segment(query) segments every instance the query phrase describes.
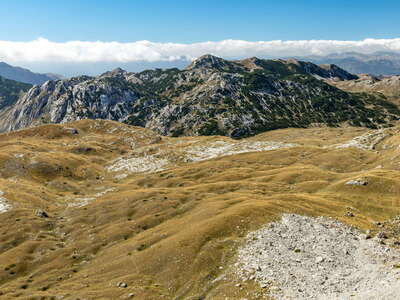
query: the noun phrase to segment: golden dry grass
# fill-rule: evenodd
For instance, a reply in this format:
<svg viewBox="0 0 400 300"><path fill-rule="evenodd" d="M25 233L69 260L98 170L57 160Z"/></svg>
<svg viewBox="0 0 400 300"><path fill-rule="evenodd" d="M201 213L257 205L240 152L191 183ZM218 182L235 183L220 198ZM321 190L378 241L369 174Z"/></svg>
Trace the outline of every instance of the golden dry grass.
<svg viewBox="0 0 400 300"><path fill-rule="evenodd" d="M230 272L237 247L241 244L246 233L278 218L283 212L295 212L300 214L332 216L363 229L374 228L373 222L386 220L399 214L400 202L400 131L397 127L387 130L387 137L378 144L375 150L352 148L338 149L331 145L342 144L368 131L362 128L321 128L276 130L250 138L245 141L277 141L297 144L297 147L260 152L245 153L197 162L186 162L183 153L188 146L230 139L221 137L161 138L150 131L109 121L91 121L86 120L63 125L49 125L0 135L0 189L13 207L10 211L0 214L0 299L124 299L131 293L135 294L134 299L239 299L268 299L260 295L260 288L249 283L237 288L234 276ZM158 172L131 174L123 179L116 179L114 174L105 168L120 157L127 157L133 153L136 158L143 154L169 158L167 169ZM368 186L348 186L344 182L359 178L368 179ZM51 217L42 219L34 214L37 208L45 210ZM351 207L355 218L344 217L345 212ZM73 134L64 128L76 127L80 134ZM97 198L82 206L78 206L85 198ZM128 288L117 288L118 282L127 282Z"/></svg>

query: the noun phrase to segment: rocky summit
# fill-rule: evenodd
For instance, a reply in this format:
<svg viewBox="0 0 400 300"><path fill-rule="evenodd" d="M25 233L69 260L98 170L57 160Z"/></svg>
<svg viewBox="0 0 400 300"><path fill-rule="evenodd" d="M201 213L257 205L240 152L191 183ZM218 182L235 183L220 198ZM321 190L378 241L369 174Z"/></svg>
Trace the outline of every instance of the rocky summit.
<svg viewBox="0 0 400 300"><path fill-rule="evenodd" d="M252 58L236 61L230 61L210 55L205 55L195 60L185 69L158 69L132 73L117 69L95 77L82 76L64 80L48 81L42 85L33 87L13 104L9 105L0 112L0 131L9 131L49 123L62 123L83 119L106 119L118 121L151 129L162 135L175 136L221 135L239 138L254 135L261 132L279 128L352 125L373 128L387 127L400 116L399 109L380 95L346 92L328 83L355 79L359 78L334 65L317 65L312 63L294 60L267 60Z"/></svg>

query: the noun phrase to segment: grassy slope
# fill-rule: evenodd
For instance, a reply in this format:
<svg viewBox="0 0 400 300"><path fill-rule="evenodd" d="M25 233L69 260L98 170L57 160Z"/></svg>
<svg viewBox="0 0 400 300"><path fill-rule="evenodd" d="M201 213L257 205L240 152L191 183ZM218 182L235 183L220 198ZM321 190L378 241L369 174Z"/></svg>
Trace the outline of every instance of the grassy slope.
<svg viewBox="0 0 400 300"><path fill-rule="evenodd" d="M104 166L114 159L131 151L131 142L135 141L134 149L143 149L147 153L163 148L168 156L168 144L181 142L172 147L173 151L197 141L221 140L219 137L165 138L159 139L150 131L109 121L81 121L66 125L49 125L0 136L0 188L15 208L0 215L0 291L5 299L51 299L64 294L66 299L120 299L133 292L138 299L214 299L235 298L265 299L259 296L259 288L246 283L242 290L235 286L235 279L229 275L236 249L247 232L277 218L284 212L333 216L364 229L373 228L373 221L381 221L399 214L400 168L398 163L400 138L399 127L388 129L390 135L376 147L378 151L370 151L353 148L333 149L324 146L345 142L368 131L361 128L323 128L275 130L246 140L253 141L280 141L300 144L294 148L222 157L209 161L186 163L178 159L175 167L157 173L132 175L122 180L117 180L104 171ZM89 197L111 186L115 190L82 207L67 207L74 199ZM345 181L360 177L368 179L369 185L361 187L346 186ZM35 216L36 208L44 209L51 215L48 219ZM349 206L356 209L354 218L343 217ZM81 132L77 135L68 133L63 127L75 127ZM127 289L116 287L119 281L128 283ZM223 274L227 274L225 279L213 281ZM15 157L17 153L23 153L25 157Z"/></svg>

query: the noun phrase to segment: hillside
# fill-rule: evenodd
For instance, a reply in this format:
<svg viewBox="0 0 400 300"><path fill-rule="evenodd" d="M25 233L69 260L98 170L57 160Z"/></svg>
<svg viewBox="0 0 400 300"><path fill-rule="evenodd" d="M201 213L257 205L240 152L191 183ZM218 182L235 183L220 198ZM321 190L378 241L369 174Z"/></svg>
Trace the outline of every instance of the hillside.
<svg viewBox="0 0 400 300"><path fill-rule="evenodd" d="M0 76L0 110L5 108L14 104L23 93L29 90L32 86L29 84L18 82L13 80L9 80Z"/></svg>
<svg viewBox="0 0 400 300"><path fill-rule="evenodd" d="M400 76L393 76L377 77L369 75L363 74L357 79L346 81L329 81L337 87L346 91L353 92L362 92L373 93L383 95L390 101L396 104L396 105L400 105Z"/></svg>
<svg viewBox="0 0 400 300"><path fill-rule="evenodd" d="M61 76L53 74L46 74L34 73L27 69L10 65L4 62L0 62L0 76L9 79L17 81L34 85L39 85L49 80L56 80L61 79Z"/></svg>
<svg viewBox="0 0 400 300"><path fill-rule="evenodd" d="M276 130L241 140L233 140L227 137L162 137L149 130L109 121L84 120L61 125L48 125L0 135L0 188L1 194L0 293L4 299L207 299L270 299L270 294L281 300L294 284L302 284L293 293L306 286L306 294L317 290L322 295L338 285L338 296L354 292L354 288L368 284L368 295L387 295L398 286L391 279L398 265L393 261L398 252L400 226L394 217L399 215L400 171L400 127L377 130L358 128L321 128ZM326 236L316 244L328 255L339 255L340 260L349 260L346 270L332 265L327 257L311 256L312 263L301 245L286 248L278 248L290 242L284 236L293 233L293 244L299 227L305 230L301 235L309 239L307 228L316 228L320 231L312 236ZM336 272L340 278L329 275L327 285L319 284L315 287L307 272L320 276L321 269L299 273L297 258L305 268L321 265ZM259 266L252 266L250 262L258 262L265 246L274 255L287 254L293 262L273 264L265 270L264 265L274 260L263 260ZM360 260L362 246L381 256L388 255L385 266L377 257L373 267ZM291 272L299 277L283 288L280 282ZM299 214L309 216L329 216L341 221L325 220L295 217ZM356 276L359 271L369 275L358 279L341 274L347 270ZM369 240L356 230L371 230ZM281 244L270 243L268 238L276 235ZM263 228L271 221L277 222L273 227ZM364 282L362 278L372 278L374 283ZM281 215L294 212L294 217L284 215L281 224ZM345 224L355 225L355 229L347 229ZM286 270L284 276L279 276L279 270ZM362 266L371 267L366 273ZM337 238L335 228L341 230Z"/></svg>
<svg viewBox="0 0 400 300"><path fill-rule="evenodd" d="M333 65L318 66L311 63L294 60L263 60L252 58L239 61L229 61L210 55L206 55L196 60L185 69L148 70L140 73L131 73L118 69L105 73L98 77L83 76L65 80L47 82L41 86L36 86L18 100L12 109L1 113L0 130L7 131L48 123L61 123L83 119L109 119L143 127L153 130L162 135L174 136L223 135L237 138L250 136L276 128L349 125L373 128L389 126L400 117L400 112L397 107L378 96L345 92L326 83L327 79L334 81L353 80L357 77Z"/></svg>

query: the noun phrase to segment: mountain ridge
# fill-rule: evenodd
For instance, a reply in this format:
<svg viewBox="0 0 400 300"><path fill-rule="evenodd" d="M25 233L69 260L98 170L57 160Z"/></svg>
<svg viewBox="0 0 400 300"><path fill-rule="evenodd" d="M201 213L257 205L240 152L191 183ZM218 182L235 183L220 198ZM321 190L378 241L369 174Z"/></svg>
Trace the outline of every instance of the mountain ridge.
<svg viewBox="0 0 400 300"><path fill-rule="evenodd" d="M162 69L146 70L139 73L132 73L119 69L107 72L97 77L81 76L59 81L50 81L40 86L35 86L7 111L1 113L0 130L7 131L47 123L62 123L82 119L110 119L151 129L163 135L177 136L184 135L225 135L238 138L252 135L272 129L294 127L305 127L321 124L336 126L346 123L350 125L375 128L387 125L398 118L399 110L382 98L368 95L347 93L328 84L325 80L339 81L359 78L334 65L318 66L312 63L295 60L265 60L254 58L237 61L230 61L210 55L205 55L193 61L186 69Z"/></svg>

